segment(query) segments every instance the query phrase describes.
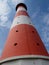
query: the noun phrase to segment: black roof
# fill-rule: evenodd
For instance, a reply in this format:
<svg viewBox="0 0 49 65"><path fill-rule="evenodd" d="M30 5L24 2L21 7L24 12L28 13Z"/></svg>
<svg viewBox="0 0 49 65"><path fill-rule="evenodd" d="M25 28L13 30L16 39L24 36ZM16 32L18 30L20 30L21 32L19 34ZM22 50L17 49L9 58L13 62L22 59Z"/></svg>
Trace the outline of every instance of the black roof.
<svg viewBox="0 0 49 65"><path fill-rule="evenodd" d="M27 11L27 6L23 3L19 3L16 7L16 12L19 6L23 6Z"/></svg>

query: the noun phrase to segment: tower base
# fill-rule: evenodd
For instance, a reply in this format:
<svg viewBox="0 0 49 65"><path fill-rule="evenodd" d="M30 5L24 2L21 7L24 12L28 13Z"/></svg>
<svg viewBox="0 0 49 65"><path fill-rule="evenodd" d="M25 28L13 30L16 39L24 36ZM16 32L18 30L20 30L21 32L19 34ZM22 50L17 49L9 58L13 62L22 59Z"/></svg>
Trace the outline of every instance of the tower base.
<svg viewBox="0 0 49 65"><path fill-rule="evenodd" d="M49 65L49 56L42 56L38 55L40 56L34 55L27 55L29 56L25 55L27 56L16 56L18 57L14 56L16 57L11 57L0 61L1 64L0 65Z"/></svg>
<svg viewBox="0 0 49 65"><path fill-rule="evenodd" d="M36 59L23 59L21 60L16 60L8 62L1 64L2 65L49 65L49 61L48 60Z"/></svg>

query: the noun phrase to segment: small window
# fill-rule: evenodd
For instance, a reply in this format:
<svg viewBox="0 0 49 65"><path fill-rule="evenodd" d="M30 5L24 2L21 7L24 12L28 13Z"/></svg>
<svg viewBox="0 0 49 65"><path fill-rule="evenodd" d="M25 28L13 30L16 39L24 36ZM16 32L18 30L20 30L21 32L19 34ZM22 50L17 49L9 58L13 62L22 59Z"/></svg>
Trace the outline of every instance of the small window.
<svg viewBox="0 0 49 65"><path fill-rule="evenodd" d="M19 24L19 22L16 23Z"/></svg>
<svg viewBox="0 0 49 65"><path fill-rule="evenodd" d="M18 32L18 30L15 31Z"/></svg>
<svg viewBox="0 0 49 65"><path fill-rule="evenodd" d="M33 31L32 31L33 33L35 32Z"/></svg>
<svg viewBox="0 0 49 65"><path fill-rule="evenodd" d="M37 43L37 46L39 46L39 43Z"/></svg>
<svg viewBox="0 0 49 65"><path fill-rule="evenodd" d="M28 23L31 24L31 22Z"/></svg>
<svg viewBox="0 0 49 65"><path fill-rule="evenodd" d="M16 44L18 43L14 43L14 46L18 45Z"/></svg>

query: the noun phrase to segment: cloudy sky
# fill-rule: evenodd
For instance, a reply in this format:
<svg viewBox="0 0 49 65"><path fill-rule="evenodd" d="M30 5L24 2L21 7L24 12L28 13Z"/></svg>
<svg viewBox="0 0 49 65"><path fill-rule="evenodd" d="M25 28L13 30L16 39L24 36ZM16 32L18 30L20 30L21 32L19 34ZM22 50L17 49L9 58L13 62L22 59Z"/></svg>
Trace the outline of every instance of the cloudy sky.
<svg viewBox="0 0 49 65"><path fill-rule="evenodd" d="M14 18L16 12L15 8L17 4L21 2L26 4L28 9L28 11L27 11L30 16L31 19L33 24L37 30L42 40L43 41L46 48L49 53L49 0L0 0L0 55L1 55L6 41L10 28Z"/></svg>

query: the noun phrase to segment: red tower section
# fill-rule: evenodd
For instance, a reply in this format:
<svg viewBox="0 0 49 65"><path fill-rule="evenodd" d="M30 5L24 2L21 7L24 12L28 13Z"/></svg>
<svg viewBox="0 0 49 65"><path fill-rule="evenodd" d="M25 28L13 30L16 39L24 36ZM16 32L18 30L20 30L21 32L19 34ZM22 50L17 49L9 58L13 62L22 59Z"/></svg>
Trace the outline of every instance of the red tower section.
<svg viewBox="0 0 49 65"><path fill-rule="evenodd" d="M26 10L27 10L26 6L22 3L18 4L16 8L17 12L13 21L13 23L10 30L6 43L2 54L2 59L3 59L16 56L20 56L27 55L25 56L30 55L37 55L48 56L47 50L46 49L44 45L43 44L42 40L41 40L39 35L35 28L32 24L29 16Z"/></svg>

